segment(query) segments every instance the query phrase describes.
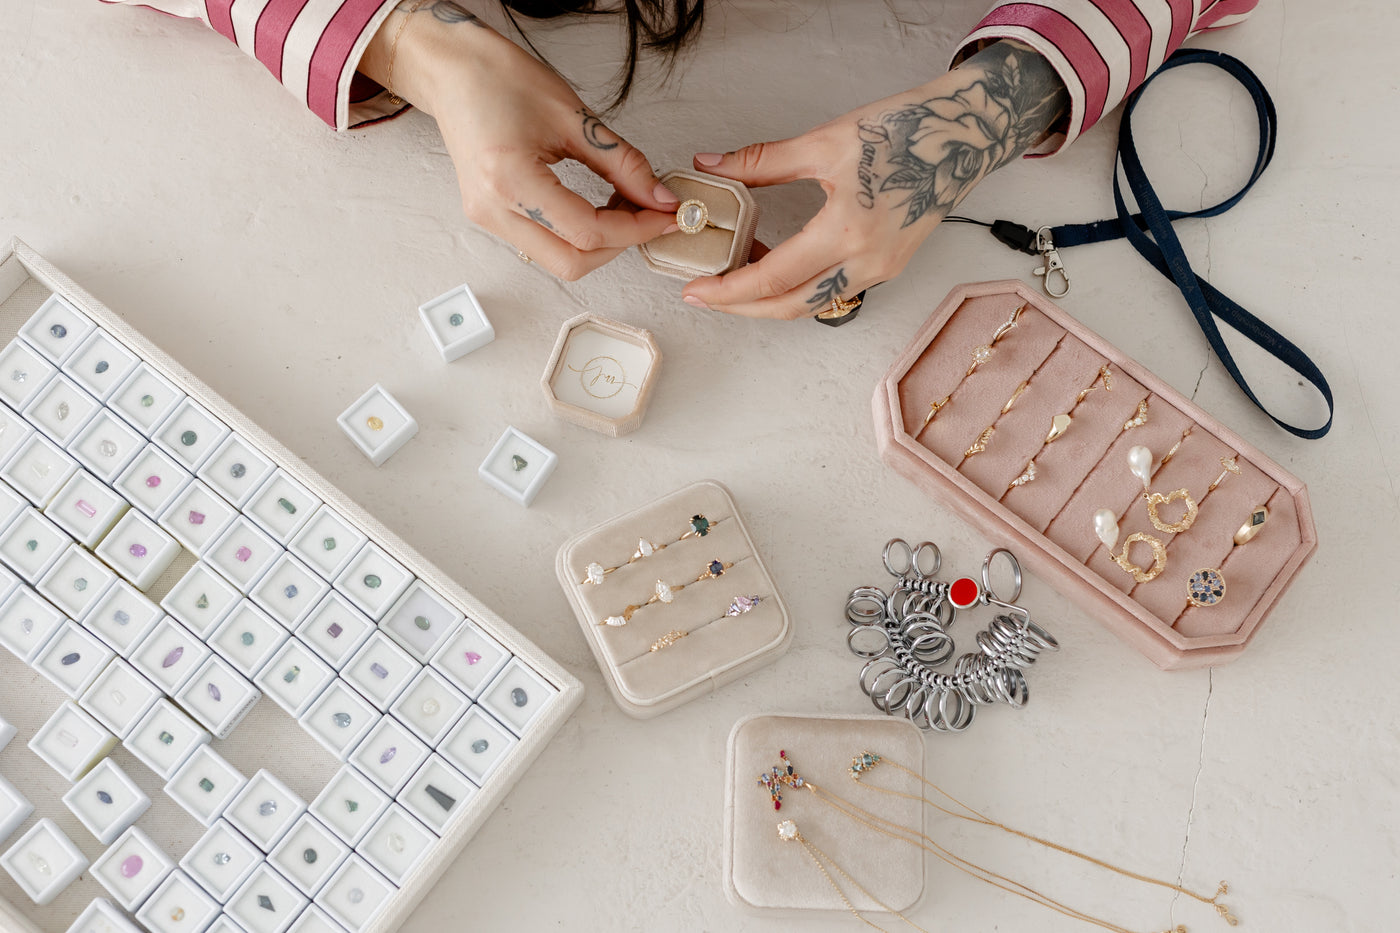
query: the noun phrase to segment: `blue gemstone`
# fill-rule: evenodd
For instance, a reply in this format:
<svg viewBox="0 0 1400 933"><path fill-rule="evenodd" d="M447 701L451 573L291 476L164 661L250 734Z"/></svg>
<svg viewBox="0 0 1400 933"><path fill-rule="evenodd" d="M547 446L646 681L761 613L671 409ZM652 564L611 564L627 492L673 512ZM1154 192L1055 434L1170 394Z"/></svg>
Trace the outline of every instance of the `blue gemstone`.
<svg viewBox="0 0 1400 933"><path fill-rule="evenodd" d="M287 585L284 590L285 596L289 599L295 598L298 594L299 590L295 585Z"/></svg>
<svg viewBox="0 0 1400 933"><path fill-rule="evenodd" d="M104 790L100 790L96 792L97 799L104 804L110 804L114 801L109 793Z"/></svg>

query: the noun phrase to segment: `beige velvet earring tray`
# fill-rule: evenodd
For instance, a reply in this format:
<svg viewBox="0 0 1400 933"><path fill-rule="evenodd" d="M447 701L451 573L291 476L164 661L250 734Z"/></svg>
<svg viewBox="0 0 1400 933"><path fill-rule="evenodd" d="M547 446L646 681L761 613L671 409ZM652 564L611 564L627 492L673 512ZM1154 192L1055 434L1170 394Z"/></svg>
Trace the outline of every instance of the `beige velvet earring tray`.
<svg viewBox="0 0 1400 933"><path fill-rule="evenodd" d="M792 635L788 612L728 489L710 479L691 485L566 540L557 553L556 573L615 700L628 715L648 719L696 698L773 661L786 650ZM736 597L760 597L752 610L732 616L725 613ZM707 535L685 537L692 516L702 515L711 523ZM651 602L658 580L675 589L673 603ZM590 562L611 570L601 584L585 583ZM715 559L729 566L718 578L696 580ZM628 606L639 606L624 626L599 624L606 618L623 614ZM652 556L631 560L643 538L659 547ZM686 636L654 651L650 648L670 632L686 632Z"/></svg>
<svg viewBox="0 0 1400 933"><path fill-rule="evenodd" d="M1026 285L1015 280L957 286L892 364L872 400L882 459L999 543L1011 547L1024 564L1164 670L1222 664L1242 652L1317 547L1316 532L1305 484L1140 365ZM1151 489L1164 494L1183 487L1199 505L1199 516L1190 530L1176 534L1157 530L1148 520L1141 482L1128 470L1127 453L1132 446L1148 446L1156 464L1180 441L1177 453L1154 476ZM1118 548L1136 531L1161 539L1168 555L1165 570L1151 582L1138 583L1112 559L1094 532L1093 514L1102 507L1114 511L1121 531ZM1225 598L1213 607L1192 606L1187 601L1187 579L1202 568L1219 568L1227 583ZM996 343L988 360L967 376L974 347L984 346L1023 302L1020 321ZM1256 505L1266 505L1270 518L1251 542L1237 547L1231 540ZM1105 364L1113 373L1112 391L1097 389L1075 402ZM1058 440L1044 443L1054 415L1069 412L1073 423ZM1222 471L1220 459L1237 457L1240 475L1230 475L1212 492L1207 489ZM1129 557L1144 568L1153 563L1148 545L1138 543ZM988 425L996 428L982 453L964 456ZM1034 481L1011 488L1033 457L1037 472ZM1146 423L1125 430L1144 399L1149 404ZM927 428L922 428L932 401L950 397ZM1183 512L1180 501L1161 507L1168 523ZM1006 412L1003 408L1024 381L1028 386Z"/></svg>
<svg viewBox="0 0 1400 933"><path fill-rule="evenodd" d="M637 248L645 261L655 272L686 279L726 273L747 264L758 221L757 205L747 187L737 181L694 171L672 171L660 179L682 202L693 199L704 201L709 213L709 226L694 235L679 231L663 235Z"/></svg>
<svg viewBox="0 0 1400 933"><path fill-rule="evenodd" d="M868 890L864 894L828 868L854 906L863 911L883 910L870 896L896 910L907 911L919 902L924 892L926 854L921 848L905 845L834 810L805 788L783 788L781 809L775 811L769 792L759 782L759 776L781 762L779 751L784 751L800 777L898 826L922 832L924 806L916 799L924 790L917 778L892 767L883 768L871 782L915 797L914 801L857 787L849 773L853 756L869 751L923 776L924 739L911 723L884 716L757 715L737 722L728 739L724 824L723 877L727 897L737 906L778 911L814 910L847 910L799 843L778 838L777 823L791 818L805 837Z"/></svg>

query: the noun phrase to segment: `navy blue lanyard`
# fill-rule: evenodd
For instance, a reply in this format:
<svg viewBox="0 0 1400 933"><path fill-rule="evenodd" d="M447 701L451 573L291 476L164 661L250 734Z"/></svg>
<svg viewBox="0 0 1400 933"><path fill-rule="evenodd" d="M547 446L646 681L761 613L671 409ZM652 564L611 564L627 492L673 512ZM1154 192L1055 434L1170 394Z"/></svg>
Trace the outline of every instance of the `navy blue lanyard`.
<svg viewBox="0 0 1400 933"><path fill-rule="evenodd" d="M1129 213L1116 167L1113 188L1117 217L1091 223L1044 227L1038 232L1005 220L991 225L993 234L1004 244L1031 254L1043 253L1046 265L1035 272L1046 277L1048 291L1057 273L1068 291L1068 281L1056 250L1125 237L1146 261L1177 285L1214 351L1243 393L1279 426L1300 438L1315 439L1325 436L1333 424L1334 398L1325 377L1306 353L1274 329L1195 274L1172 227L1174 220L1218 216L1239 202L1259 178L1273 157L1277 133L1277 119L1274 105L1262 82L1242 62L1221 52L1196 49L1179 49L1127 99L1119 131L1117 161L1140 213ZM1134 144L1131 126L1132 115L1152 79L1171 68L1197 63L1219 66L1243 85L1253 99L1260 128L1259 148L1251 176L1239 191L1217 204L1191 212L1165 210L1148 179ZM1277 418L1256 396L1222 338L1216 319L1253 341L1316 388L1327 404L1329 418L1320 428L1301 428Z"/></svg>

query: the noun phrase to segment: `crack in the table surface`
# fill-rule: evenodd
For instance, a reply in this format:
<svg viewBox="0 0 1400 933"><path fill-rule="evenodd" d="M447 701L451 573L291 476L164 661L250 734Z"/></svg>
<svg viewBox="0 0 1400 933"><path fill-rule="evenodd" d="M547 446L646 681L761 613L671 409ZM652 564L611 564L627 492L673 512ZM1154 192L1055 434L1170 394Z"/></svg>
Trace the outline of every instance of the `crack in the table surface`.
<svg viewBox="0 0 1400 933"><path fill-rule="evenodd" d="M1197 768L1193 782L1191 802L1188 811L1180 861L1176 881L1177 886L1184 886L1185 870L1200 784L1205 762L1208 719L1213 692L1213 668L1208 668L1207 692L1203 706L1201 732ZM1169 909L1169 917L1174 928L1176 923L1175 908L1182 894L1178 891L1173 897Z"/></svg>

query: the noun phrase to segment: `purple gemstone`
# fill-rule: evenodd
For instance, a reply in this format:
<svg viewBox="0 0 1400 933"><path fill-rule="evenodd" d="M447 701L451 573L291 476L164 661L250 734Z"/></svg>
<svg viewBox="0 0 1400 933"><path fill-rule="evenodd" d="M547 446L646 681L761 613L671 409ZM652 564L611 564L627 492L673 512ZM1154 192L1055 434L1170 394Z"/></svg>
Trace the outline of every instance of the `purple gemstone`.
<svg viewBox="0 0 1400 933"><path fill-rule="evenodd" d="M332 622L327 629L327 634L332 638L338 638L343 633L343 629L339 623Z"/></svg>
<svg viewBox="0 0 1400 933"><path fill-rule="evenodd" d="M126 878L134 878L142 869L144 864L142 858L138 855L131 855L122 861L119 868L121 875Z"/></svg>
<svg viewBox="0 0 1400 933"><path fill-rule="evenodd" d="M218 702L222 700L220 689L212 682L207 685L208 692L210 696L214 701Z"/></svg>
<svg viewBox="0 0 1400 933"><path fill-rule="evenodd" d="M129 546L129 553L136 558L144 558L147 553L147 549L143 544L136 543Z"/></svg>
<svg viewBox="0 0 1400 933"><path fill-rule="evenodd" d="M80 654L76 652L71 652L61 657L61 664L65 666L69 666L77 663L80 659Z"/></svg>
<svg viewBox="0 0 1400 933"><path fill-rule="evenodd" d="M188 514L188 520L190 524L197 525L202 525L206 518L205 514L194 510L191 510Z"/></svg>
<svg viewBox="0 0 1400 933"><path fill-rule="evenodd" d="M157 475L151 475L146 478L146 485L150 488L155 488L161 485L161 478Z"/></svg>
<svg viewBox="0 0 1400 933"><path fill-rule="evenodd" d="M482 660L482 655L472 651L467 651L465 654L465 658L469 666L474 666Z"/></svg>
<svg viewBox="0 0 1400 933"><path fill-rule="evenodd" d="M378 662L375 662L370 665L370 672L380 679L386 679L388 675L388 671L383 665Z"/></svg>
<svg viewBox="0 0 1400 933"><path fill-rule="evenodd" d="M246 562L251 558L252 554L251 550L245 546L241 546L235 551L235 558L241 562Z"/></svg>
<svg viewBox="0 0 1400 933"><path fill-rule="evenodd" d="M170 668L180 661L184 650L182 646L177 646L166 655L162 662L162 668Z"/></svg>
<svg viewBox="0 0 1400 933"><path fill-rule="evenodd" d="M379 761L382 764L387 764L395 757L397 750L395 746L391 746L380 754Z"/></svg>

